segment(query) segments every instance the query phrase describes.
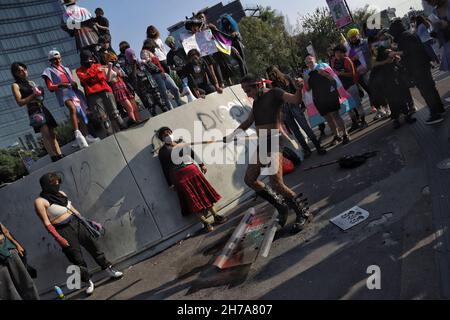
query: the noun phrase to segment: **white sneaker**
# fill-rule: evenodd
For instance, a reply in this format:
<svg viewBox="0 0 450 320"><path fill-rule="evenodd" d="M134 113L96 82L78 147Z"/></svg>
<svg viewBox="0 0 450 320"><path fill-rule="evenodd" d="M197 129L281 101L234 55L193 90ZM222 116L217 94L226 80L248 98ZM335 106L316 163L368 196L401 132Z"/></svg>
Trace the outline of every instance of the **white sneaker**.
<svg viewBox="0 0 450 320"><path fill-rule="evenodd" d="M107 273L111 278L118 279L122 277L123 275L123 273L117 270L115 270L111 265L110 268L109 266L107 270L106 268Z"/></svg>
<svg viewBox="0 0 450 320"><path fill-rule="evenodd" d="M76 131L75 132L75 138L78 145L80 149L88 148L89 146L85 138L82 133L78 130Z"/></svg>
<svg viewBox="0 0 450 320"><path fill-rule="evenodd" d="M86 138L86 142L87 140L88 144L93 144L101 141L101 139L99 138L94 138L93 136L89 135Z"/></svg>
<svg viewBox="0 0 450 320"><path fill-rule="evenodd" d="M87 286L86 293L88 295L92 295L94 291L95 287L93 282L90 279L88 284L87 282Z"/></svg>

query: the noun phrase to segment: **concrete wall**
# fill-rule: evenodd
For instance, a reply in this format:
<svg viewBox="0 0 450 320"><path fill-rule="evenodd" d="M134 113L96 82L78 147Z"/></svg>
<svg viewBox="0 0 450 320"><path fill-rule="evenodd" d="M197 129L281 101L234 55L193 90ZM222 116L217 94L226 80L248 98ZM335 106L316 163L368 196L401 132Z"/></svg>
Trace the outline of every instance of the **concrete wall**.
<svg viewBox="0 0 450 320"><path fill-rule="evenodd" d="M69 264L56 243L47 233L34 211L33 202L40 192L39 179L45 173L54 171L61 173L64 178L63 189L83 215L93 219L105 225L107 232L105 237L100 240L100 246L114 263L129 259L145 251L157 249L161 251L179 241L182 234L198 230L200 226L195 218L182 218L176 194L169 190L153 147L152 138L156 130L163 126L168 126L174 129L184 128L192 133L194 129L194 121L201 120L201 126L209 132L214 129L220 130L221 134L215 139L220 139L227 129L234 129L246 118L249 110L248 103L243 92L238 88L226 89L223 95L214 94L152 119L142 127L132 129L108 138L84 150L71 155L56 164L52 164L15 183L0 190L0 221L8 227L29 252L29 263L38 269L39 277L36 282L40 292L46 292L55 286L65 283L67 277L65 271ZM223 197L217 208L233 207L240 202L235 200L249 192L244 185L243 180L245 165L210 165L207 178ZM88 258L89 265L95 270L95 264Z"/></svg>

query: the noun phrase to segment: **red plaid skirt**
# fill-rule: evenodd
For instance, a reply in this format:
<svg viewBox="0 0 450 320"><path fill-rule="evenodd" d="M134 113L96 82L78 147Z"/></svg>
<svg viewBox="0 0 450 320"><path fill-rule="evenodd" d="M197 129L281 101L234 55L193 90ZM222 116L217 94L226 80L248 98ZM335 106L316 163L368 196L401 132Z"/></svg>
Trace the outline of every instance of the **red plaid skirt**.
<svg viewBox="0 0 450 320"><path fill-rule="evenodd" d="M135 97L134 95L127 86L123 80L119 78L119 81L110 85L113 91L117 103L122 104L126 101L130 101L136 98Z"/></svg>
<svg viewBox="0 0 450 320"><path fill-rule="evenodd" d="M183 216L199 213L212 208L221 198L221 197L211 185L196 165L192 164L184 168L178 170L173 173L173 180L178 195Z"/></svg>

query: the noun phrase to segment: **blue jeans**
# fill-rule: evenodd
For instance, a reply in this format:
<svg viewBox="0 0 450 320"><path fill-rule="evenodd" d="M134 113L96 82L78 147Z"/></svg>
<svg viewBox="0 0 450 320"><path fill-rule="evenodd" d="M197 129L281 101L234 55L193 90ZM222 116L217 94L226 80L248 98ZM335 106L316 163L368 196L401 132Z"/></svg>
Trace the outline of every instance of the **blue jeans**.
<svg viewBox="0 0 450 320"><path fill-rule="evenodd" d="M165 74L164 76L161 74L153 74L152 76L158 85L161 95L162 98L165 102L167 106L171 109L175 108L184 104L181 100L179 90L172 78L169 75ZM172 106L172 104L167 94L167 90L171 90L170 91L173 95L177 104L176 106Z"/></svg>
<svg viewBox="0 0 450 320"><path fill-rule="evenodd" d="M283 108L284 117L284 121L286 125L294 134L297 140L300 144L304 150L310 149L307 143L305 138L299 128L300 126L318 150L320 148L320 144L314 132L308 122L304 113L299 105L284 105Z"/></svg>

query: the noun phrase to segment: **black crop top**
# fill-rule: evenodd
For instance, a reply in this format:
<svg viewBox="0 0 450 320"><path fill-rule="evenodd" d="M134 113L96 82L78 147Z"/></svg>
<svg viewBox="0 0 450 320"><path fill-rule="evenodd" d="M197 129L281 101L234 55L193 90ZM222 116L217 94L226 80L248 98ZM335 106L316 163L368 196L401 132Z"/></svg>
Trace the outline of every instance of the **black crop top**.
<svg viewBox="0 0 450 320"><path fill-rule="evenodd" d="M32 83L33 85L34 83L27 80L21 80L14 82L19 86L19 90L23 99L24 99L34 94ZM27 109L28 113L30 116L34 114L38 111L43 107L43 103L36 100L34 100L27 105ZM45 92L43 88L39 86L38 88L43 92Z"/></svg>
<svg viewBox="0 0 450 320"><path fill-rule="evenodd" d="M253 106L253 112L256 126L262 126L272 124L279 122L281 108L284 103L283 96L285 91L279 88L274 88L264 94L254 101Z"/></svg>

